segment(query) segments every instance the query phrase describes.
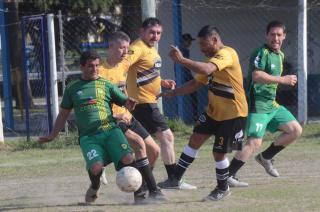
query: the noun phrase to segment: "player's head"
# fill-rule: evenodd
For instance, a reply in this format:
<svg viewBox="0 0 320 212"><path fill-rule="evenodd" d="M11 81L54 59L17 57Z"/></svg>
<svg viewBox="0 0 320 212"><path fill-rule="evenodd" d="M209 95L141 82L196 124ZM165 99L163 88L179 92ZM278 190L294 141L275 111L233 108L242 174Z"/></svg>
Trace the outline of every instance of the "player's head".
<svg viewBox="0 0 320 212"><path fill-rule="evenodd" d="M207 57L211 57L220 49L222 44L220 36L219 31L216 27L210 25L206 25L199 31L198 36L199 40L199 44L201 52L205 54Z"/></svg>
<svg viewBox="0 0 320 212"><path fill-rule="evenodd" d="M140 36L143 41L149 46L151 47L156 45L159 41L161 37L162 31L162 26L160 20L156 18L152 17L150 18L148 18L143 21L142 26L140 32Z"/></svg>
<svg viewBox="0 0 320 212"><path fill-rule="evenodd" d="M97 52L90 50L82 53L80 57L80 68L82 72L82 78L86 80L94 80L99 78L98 71L98 70L100 63L100 57Z"/></svg>
<svg viewBox="0 0 320 212"><path fill-rule="evenodd" d="M109 36L108 41L109 46L108 51L108 57L111 57L115 62L119 62L124 58L125 58L128 53L129 46L130 42L130 37L125 33L121 31L116 31Z"/></svg>
<svg viewBox="0 0 320 212"><path fill-rule="evenodd" d="M192 41L196 40L188 33L186 33L182 35L182 44L185 48L189 48L187 47L191 46Z"/></svg>
<svg viewBox="0 0 320 212"><path fill-rule="evenodd" d="M273 51L278 52L280 51L284 38L285 40L286 34L286 29L285 25L281 22L276 20L269 22L266 28L266 40L268 47L272 49Z"/></svg>

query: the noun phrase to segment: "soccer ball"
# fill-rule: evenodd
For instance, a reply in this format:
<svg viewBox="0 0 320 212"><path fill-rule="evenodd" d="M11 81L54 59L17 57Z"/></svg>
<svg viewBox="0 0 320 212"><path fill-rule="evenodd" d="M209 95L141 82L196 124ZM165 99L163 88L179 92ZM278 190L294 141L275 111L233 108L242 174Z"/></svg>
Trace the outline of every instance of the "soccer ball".
<svg viewBox="0 0 320 212"><path fill-rule="evenodd" d="M138 190L142 184L142 177L139 171L135 168L130 166L127 166L122 168L117 172L116 179L116 183L117 185L120 189L121 190L125 192L134 192Z"/></svg>

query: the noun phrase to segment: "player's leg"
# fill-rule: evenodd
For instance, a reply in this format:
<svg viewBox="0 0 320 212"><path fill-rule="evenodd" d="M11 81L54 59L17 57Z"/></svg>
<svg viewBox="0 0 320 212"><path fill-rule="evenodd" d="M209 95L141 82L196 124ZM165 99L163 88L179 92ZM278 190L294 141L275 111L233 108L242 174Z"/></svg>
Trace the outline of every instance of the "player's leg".
<svg viewBox="0 0 320 212"><path fill-rule="evenodd" d="M266 128L271 118L266 114L250 113L248 117L246 125L247 141L240 152L238 150L233 159L231 160L229 168L229 174L228 183L230 187L244 187L248 186L248 183L242 182L235 177L237 173L240 169L255 152L261 147L262 143L262 139L266 131Z"/></svg>
<svg viewBox="0 0 320 212"><path fill-rule="evenodd" d="M246 118L244 117L240 117L229 120L213 122L216 124L215 133L215 141L213 147L213 156L216 163L216 175L217 185L215 189L207 196L206 200L210 200L215 201L219 200L229 195L230 195L230 190L228 185L229 169L229 161L226 155L234 150L241 150L244 139L245 128Z"/></svg>
<svg viewBox="0 0 320 212"><path fill-rule="evenodd" d="M150 134L156 134L156 135L160 142L161 151L161 155L167 172L168 178L174 177L175 162L174 141L174 137L170 129L166 123L164 117L160 112L156 104L138 104L133 112L134 116Z"/></svg>
<svg viewBox="0 0 320 212"><path fill-rule="evenodd" d="M273 117L268 126L268 130L272 132L281 131L281 133L278 137L275 142L274 142L263 152L256 156L256 160L266 169L267 173L278 178L279 174L275 168L274 170L272 161L273 157L294 141L301 136L302 132L302 128L291 113L288 110L281 106L275 113Z"/></svg>
<svg viewBox="0 0 320 212"><path fill-rule="evenodd" d="M103 139L100 134L99 135L91 136L84 136L80 138L80 145L84 158L86 162L86 166L91 183L86 193L85 197L85 201L86 203L90 203L94 202L97 198L99 194L98 192L100 187L100 178L102 171L102 167L103 169L105 155L103 149L99 144L102 138Z"/></svg>
<svg viewBox="0 0 320 212"><path fill-rule="evenodd" d="M160 154L160 148L159 146L151 136L149 135L144 139L146 146L147 154L148 160L149 158L150 168L152 169L154 168L156 161L158 158Z"/></svg>

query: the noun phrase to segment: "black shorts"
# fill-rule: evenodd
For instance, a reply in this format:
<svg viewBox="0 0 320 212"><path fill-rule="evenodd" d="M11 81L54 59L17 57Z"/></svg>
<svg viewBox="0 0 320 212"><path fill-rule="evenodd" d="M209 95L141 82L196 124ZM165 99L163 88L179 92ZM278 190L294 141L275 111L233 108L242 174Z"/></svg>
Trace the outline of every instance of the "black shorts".
<svg viewBox="0 0 320 212"><path fill-rule="evenodd" d="M233 151L231 150L241 150L244 141L244 137L246 121L246 117L238 117L233 119L221 121L217 121L211 118L204 112L199 118L193 130L193 132L202 134L206 134L215 135L215 139L213 147L213 152L228 153Z"/></svg>
<svg viewBox="0 0 320 212"><path fill-rule="evenodd" d="M118 125L121 129L124 134L128 129L129 129L137 134L144 139L148 137L150 135L147 131L140 123L140 122L133 117L132 118L129 125L123 122L118 122Z"/></svg>
<svg viewBox="0 0 320 212"><path fill-rule="evenodd" d="M132 112L133 115L142 125L150 134L155 134L153 133L164 131L168 129L169 129L168 125L166 124L164 116L161 114L159 109L156 103L145 103L143 104L138 104Z"/></svg>

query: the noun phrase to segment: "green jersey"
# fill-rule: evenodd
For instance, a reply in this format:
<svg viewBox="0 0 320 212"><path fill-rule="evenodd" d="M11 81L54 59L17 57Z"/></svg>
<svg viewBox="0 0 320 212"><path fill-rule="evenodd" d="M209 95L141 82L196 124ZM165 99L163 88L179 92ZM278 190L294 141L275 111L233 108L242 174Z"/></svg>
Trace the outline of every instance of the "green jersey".
<svg viewBox="0 0 320 212"><path fill-rule="evenodd" d="M278 53L274 52L269 48L265 45L255 50L251 56L250 61L248 74L247 81L247 95L249 98L249 112L254 113L269 113L273 111L279 107L279 105L276 101L276 92L278 84L276 83L269 84L257 83L252 81L252 71L257 70L263 71L270 75L277 76L281 76L283 69L283 63L284 55L282 52Z"/></svg>
<svg viewBox="0 0 320 212"><path fill-rule="evenodd" d="M109 130L117 126L115 120L112 115L112 111L111 107L112 103L114 103L121 106L125 104L127 97L118 88L110 82L104 79L100 78L96 80L87 81L82 79L76 80L70 83L65 90L61 104L61 108L68 109L74 109L76 123L78 128L79 136L90 135Z"/></svg>

